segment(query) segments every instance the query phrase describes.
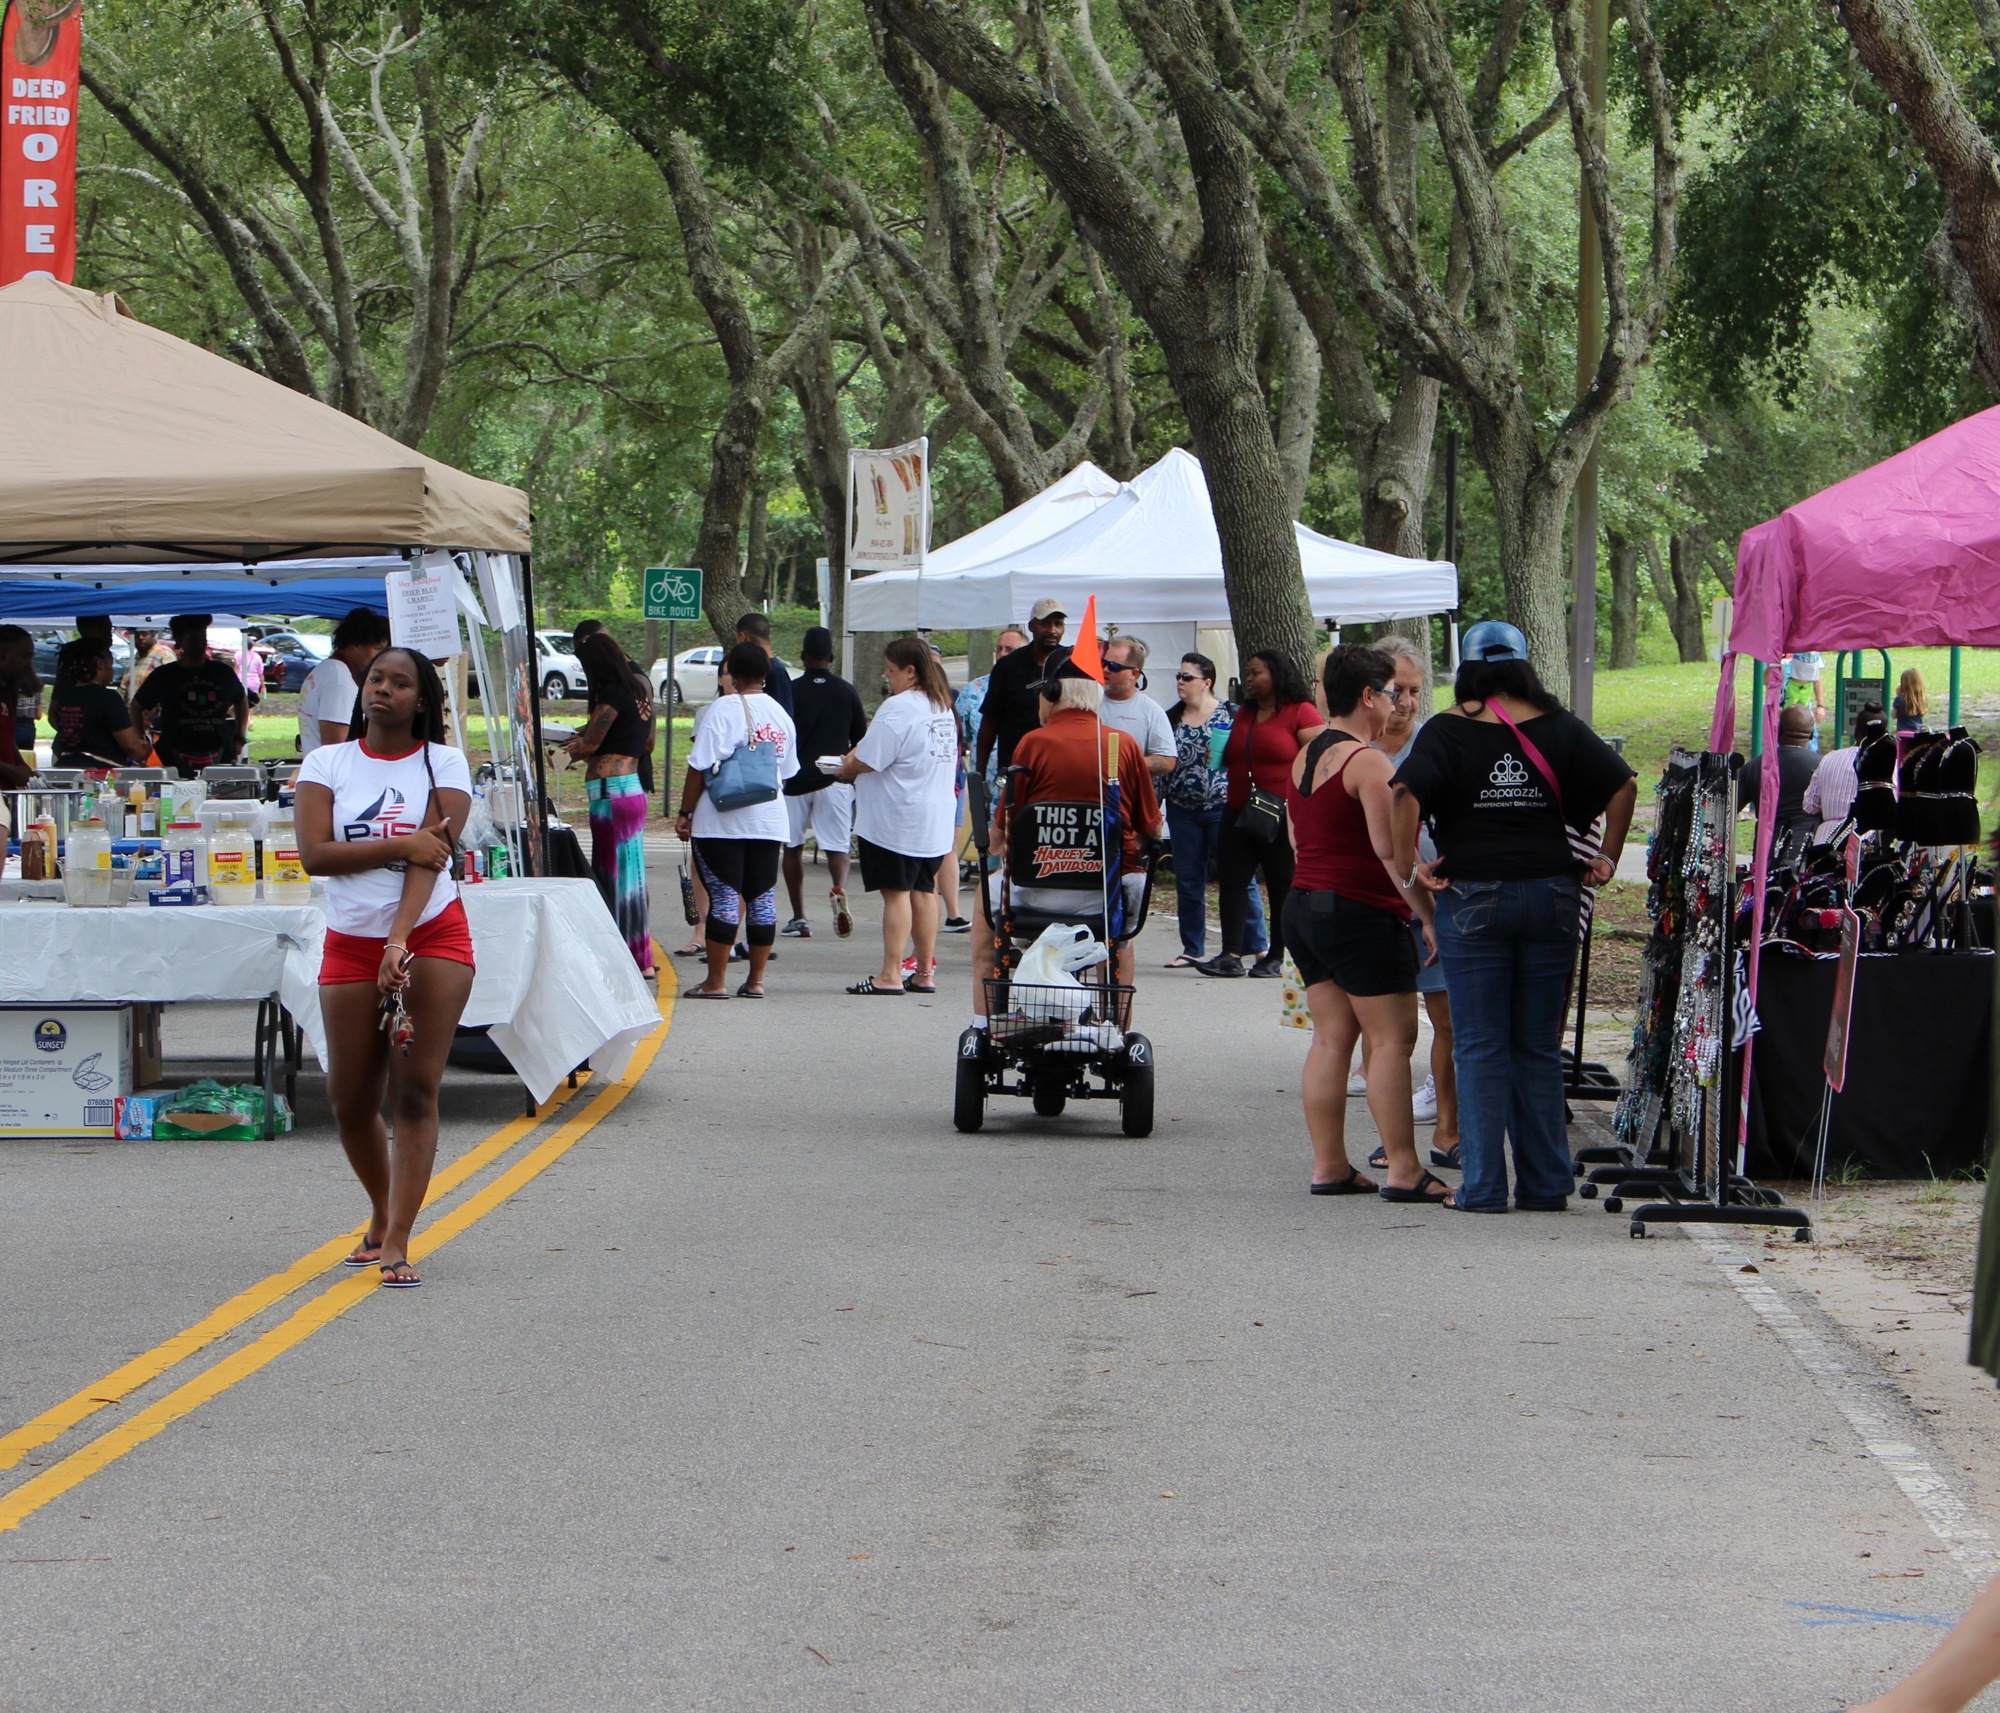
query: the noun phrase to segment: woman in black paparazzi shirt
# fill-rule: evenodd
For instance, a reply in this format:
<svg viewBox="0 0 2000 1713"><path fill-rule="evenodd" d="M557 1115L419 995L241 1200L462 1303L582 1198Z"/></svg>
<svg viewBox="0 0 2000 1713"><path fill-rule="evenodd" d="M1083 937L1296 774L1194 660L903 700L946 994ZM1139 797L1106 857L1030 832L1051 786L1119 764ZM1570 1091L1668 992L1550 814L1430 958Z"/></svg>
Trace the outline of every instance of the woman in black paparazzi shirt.
<svg viewBox="0 0 2000 1713"><path fill-rule="evenodd" d="M1583 884L1602 885L1615 871L1637 795L1631 768L1542 686L1527 658L1526 640L1514 626L1489 620L1467 631L1455 687L1456 705L1424 724L1394 781L1396 866L1435 892L1436 935L1451 1004L1464 1179L1445 1206L1493 1213L1507 1209L1506 1144L1513 1142L1516 1207L1533 1211L1560 1211L1574 1182L1565 1126L1560 1032L1578 938ZM1585 831L1602 814L1605 824L1600 854L1586 866L1573 852L1570 831ZM1418 820L1430 822L1440 856L1434 864L1416 861Z"/></svg>

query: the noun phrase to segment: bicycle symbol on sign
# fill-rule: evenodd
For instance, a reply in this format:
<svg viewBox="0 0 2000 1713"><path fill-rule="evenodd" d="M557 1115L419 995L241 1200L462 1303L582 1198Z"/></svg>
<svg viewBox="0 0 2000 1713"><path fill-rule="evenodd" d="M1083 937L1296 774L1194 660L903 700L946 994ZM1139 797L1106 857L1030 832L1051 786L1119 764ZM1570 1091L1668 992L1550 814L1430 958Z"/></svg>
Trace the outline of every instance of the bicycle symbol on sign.
<svg viewBox="0 0 2000 1713"><path fill-rule="evenodd" d="M689 606L697 600L695 587L692 581L682 576L670 574L662 579L662 589L666 602L676 606Z"/></svg>

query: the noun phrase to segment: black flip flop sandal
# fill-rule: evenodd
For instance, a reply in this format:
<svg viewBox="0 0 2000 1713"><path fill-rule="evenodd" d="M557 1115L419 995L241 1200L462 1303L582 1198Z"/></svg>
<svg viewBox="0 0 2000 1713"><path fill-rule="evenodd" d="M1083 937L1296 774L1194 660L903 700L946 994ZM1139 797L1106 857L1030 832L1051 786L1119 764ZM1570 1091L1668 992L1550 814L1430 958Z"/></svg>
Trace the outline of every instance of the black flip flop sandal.
<svg viewBox="0 0 2000 1713"><path fill-rule="evenodd" d="M379 1268L381 1275L381 1287L385 1289L404 1289L417 1288L423 1282L407 1259L396 1263L381 1263ZM397 1269L407 1269L411 1274L406 1278L397 1276Z"/></svg>
<svg viewBox="0 0 2000 1713"><path fill-rule="evenodd" d="M1422 1172L1417 1185L1404 1188L1383 1184L1379 1192L1382 1200L1398 1203L1426 1203L1441 1204L1444 1198L1427 1193L1432 1187L1449 1193L1449 1187L1427 1170Z"/></svg>
<svg viewBox="0 0 2000 1713"><path fill-rule="evenodd" d="M1448 1150L1432 1149L1430 1155L1432 1165L1454 1170L1463 1170L1460 1143L1454 1143Z"/></svg>
<svg viewBox="0 0 2000 1713"><path fill-rule="evenodd" d="M1374 1194L1378 1190L1376 1185L1362 1178L1357 1170L1351 1168L1347 1178L1325 1183L1314 1182L1310 1184L1310 1193L1314 1195L1347 1196Z"/></svg>
<svg viewBox="0 0 2000 1713"><path fill-rule="evenodd" d="M906 991L904 986L885 987L877 984L874 977L865 977L861 982L848 986L845 990L849 995L862 996L902 996Z"/></svg>
<svg viewBox="0 0 2000 1713"><path fill-rule="evenodd" d="M1368 1157L1368 1165L1372 1168L1380 1170L1387 1168L1386 1147L1379 1145Z"/></svg>
<svg viewBox="0 0 2000 1713"><path fill-rule="evenodd" d="M375 1240L372 1244L365 1237L349 1255L344 1258L341 1264L346 1267L357 1268L378 1265L384 1240Z"/></svg>
<svg viewBox="0 0 2000 1713"><path fill-rule="evenodd" d="M757 1000L763 1000L766 996L762 989L754 989L746 982L736 990L736 997Z"/></svg>

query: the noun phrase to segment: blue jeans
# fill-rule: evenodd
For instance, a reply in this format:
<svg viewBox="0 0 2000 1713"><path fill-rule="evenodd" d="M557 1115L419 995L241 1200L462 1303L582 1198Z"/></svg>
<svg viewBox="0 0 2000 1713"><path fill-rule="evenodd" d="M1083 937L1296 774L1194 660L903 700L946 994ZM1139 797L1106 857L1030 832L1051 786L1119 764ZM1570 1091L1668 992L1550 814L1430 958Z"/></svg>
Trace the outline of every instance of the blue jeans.
<svg viewBox="0 0 2000 1713"><path fill-rule="evenodd" d="M1224 816L1221 808L1193 810L1169 801L1165 806L1173 855L1181 952L1197 960L1206 956L1206 884ZM1245 950L1259 956L1268 946L1261 892L1253 880L1250 889Z"/></svg>
<svg viewBox="0 0 2000 1713"><path fill-rule="evenodd" d="M1531 880L1455 882L1436 899L1436 928L1451 1006L1464 1180L1455 1200L1463 1207L1495 1211L1507 1204L1506 1145L1512 1142L1517 1206L1560 1208L1574 1186L1573 1163L1567 1140L1560 1046L1568 983L1577 952L1581 891L1575 876L1558 876Z"/></svg>

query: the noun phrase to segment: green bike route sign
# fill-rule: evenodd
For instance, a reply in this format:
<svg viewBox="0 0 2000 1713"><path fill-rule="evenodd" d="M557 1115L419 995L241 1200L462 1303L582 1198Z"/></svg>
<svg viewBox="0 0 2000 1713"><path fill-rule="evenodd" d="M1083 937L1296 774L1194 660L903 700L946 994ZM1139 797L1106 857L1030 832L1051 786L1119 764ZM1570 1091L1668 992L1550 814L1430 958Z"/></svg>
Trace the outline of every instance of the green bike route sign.
<svg viewBox="0 0 2000 1713"><path fill-rule="evenodd" d="M703 572L698 568L651 567L645 571L643 617L648 620L682 622L698 620L702 615Z"/></svg>

